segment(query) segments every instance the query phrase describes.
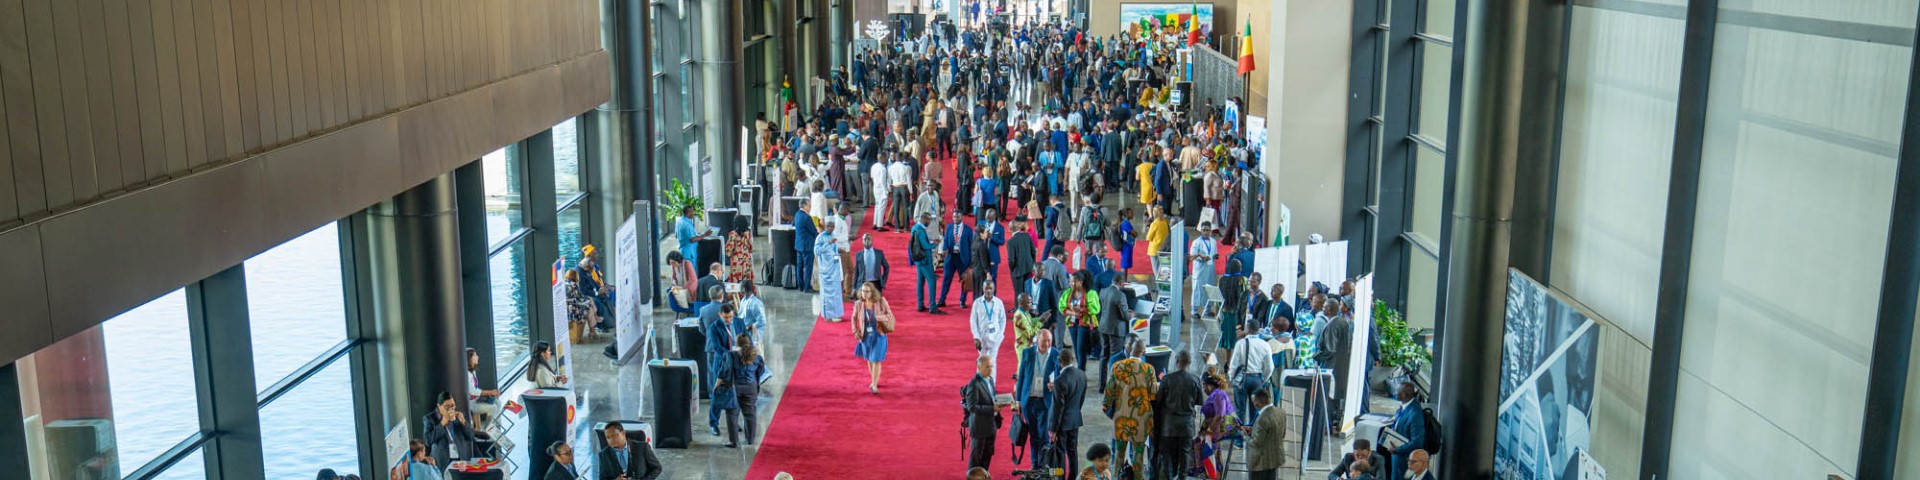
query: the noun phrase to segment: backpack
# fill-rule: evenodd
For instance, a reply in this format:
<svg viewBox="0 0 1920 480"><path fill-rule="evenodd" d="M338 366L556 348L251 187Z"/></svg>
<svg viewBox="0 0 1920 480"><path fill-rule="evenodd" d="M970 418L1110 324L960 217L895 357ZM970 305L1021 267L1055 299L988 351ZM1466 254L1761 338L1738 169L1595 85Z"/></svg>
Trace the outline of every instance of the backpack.
<svg viewBox="0 0 1920 480"><path fill-rule="evenodd" d="M1440 453L1443 445L1442 438L1442 426L1435 416L1431 408L1423 406L1421 412L1424 425L1424 445L1421 447L1431 455L1435 455Z"/></svg>
<svg viewBox="0 0 1920 480"><path fill-rule="evenodd" d="M1097 208L1090 208L1087 216L1083 223L1082 233L1084 238L1091 240L1099 240L1104 238L1106 228L1101 209Z"/></svg>
<svg viewBox="0 0 1920 480"><path fill-rule="evenodd" d="M910 260L915 263L918 263L926 261L928 254L927 250L921 244L917 239L910 239L909 243L910 251Z"/></svg>

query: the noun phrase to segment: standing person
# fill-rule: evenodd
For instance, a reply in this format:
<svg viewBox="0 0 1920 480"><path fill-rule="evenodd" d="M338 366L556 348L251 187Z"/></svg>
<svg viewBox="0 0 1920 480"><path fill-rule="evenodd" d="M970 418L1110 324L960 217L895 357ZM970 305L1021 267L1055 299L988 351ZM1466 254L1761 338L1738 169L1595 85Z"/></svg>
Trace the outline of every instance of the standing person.
<svg viewBox="0 0 1920 480"><path fill-rule="evenodd" d="M995 276L995 269L997 265L993 260L994 250L991 237L988 231L982 229L976 231L977 238L973 241L971 267L969 271L966 291L973 292L976 296L985 291L984 285L990 285L996 283Z"/></svg>
<svg viewBox="0 0 1920 480"><path fill-rule="evenodd" d="M756 284L750 281L740 283L740 291L735 300L736 304L737 319L735 323L737 333L745 333L749 335L753 344L757 347L764 344L764 336L767 329L767 316L765 302L758 297Z"/></svg>
<svg viewBox="0 0 1920 480"><path fill-rule="evenodd" d="M1423 410L1416 387L1412 381L1400 384L1395 397L1401 403L1395 414L1392 429L1404 436L1408 441L1392 449L1390 478L1395 479L1407 478L1406 473L1410 471L1411 461L1415 456L1424 456L1425 451L1419 451L1426 445L1430 432L1426 431ZM1420 465L1414 473L1425 473L1424 465Z"/></svg>
<svg viewBox="0 0 1920 480"><path fill-rule="evenodd" d="M1156 205L1157 198L1153 174L1156 170L1157 165L1151 155L1143 155L1144 161L1135 166L1135 179L1138 186L1139 196L1139 204L1144 205Z"/></svg>
<svg viewBox="0 0 1920 480"><path fill-rule="evenodd" d="M1272 404L1272 395L1267 389L1256 390L1251 396L1252 400L1251 408L1256 412L1251 426L1241 428L1248 436L1248 448L1249 452L1248 467L1250 480L1277 480L1278 470L1284 466L1286 457L1283 446L1287 432L1285 414Z"/></svg>
<svg viewBox="0 0 1920 480"><path fill-rule="evenodd" d="M992 208L988 208L982 213L976 229L980 232L984 240L981 242L988 251L988 263L976 265L976 276L982 277L981 282L991 282L996 281L998 276L997 269L1002 261L1001 249L1007 242L1007 233L1005 227L998 220L998 212Z"/></svg>
<svg viewBox="0 0 1920 480"><path fill-rule="evenodd" d="M996 404L994 386L994 358L984 354L976 358L976 374L962 390L963 401L967 412L964 420L969 448L968 467L974 469L983 469L990 468L997 434L1001 423L1001 410L1005 405Z"/></svg>
<svg viewBox="0 0 1920 480"><path fill-rule="evenodd" d="M896 155L887 168L890 190L892 210L890 214L891 221L896 227L910 224L910 207L913 199L911 195L913 174L907 160Z"/></svg>
<svg viewBox="0 0 1920 480"><path fill-rule="evenodd" d="M852 322L853 330L857 343L855 354L867 363L870 376L869 392L877 395L883 362L887 353L887 336L894 331L896 321L889 305L872 283L861 286L860 298L855 307L856 321Z"/></svg>
<svg viewBox="0 0 1920 480"><path fill-rule="evenodd" d="M1228 260L1227 273L1218 280L1218 289L1223 301L1219 322L1221 340L1217 347L1223 351L1231 349L1238 337L1238 328L1244 321L1248 307L1248 277L1240 273L1239 260Z"/></svg>
<svg viewBox="0 0 1920 480"><path fill-rule="evenodd" d="M834 203L834 207L828 207L833 213L827 217L827 221L830 225L830 232L834 238L834 243L837 250L839 263L826 265L826 268L836 268L840 270L842 280L852 276L854 267L851 252L852 243L850 238L853 231L849 219L851 214L850 205L843 203ZM843 295L842 299L850 299L850 295Z"/></svg>
<svg viewBox="0 0 1920 480"><path fill-rule="evenodd" d="M1165 250L1166 245L1170 238L1170 227L1165 208L1155 205L1149 208L1151 220L1145 236L1148 249L1146 253L1150 261L1150 266L1155 269L1159 268L1158 254Z"/></svg>
<svg viewBox="0 0 1920 480"><path fill-rule="evenodd" d="M863 284L871 282L883 289L890 277L890 267L883 252L874 247L871 234L864 234L861 238L863 248L855 256L854 285Z"/></svg>
<svg viewBox="0 0 1920 480"><path fill-rule="evenodd" d="M1035 335L1034 346L1026 350L1016 375L1016 399L1019 403L1015 408L1020 412L1026 424L1026 430L1030 436L1029 447L1032 468L1047 468L1045 451L1049 441L1049 434L1052 430L1049 415L1053 401L1053 393L1047 386L1047 381L1055 376L1060 370L1059 356L1061 352L1053 348L1053 340L1050 331L1042 330Z"/></svg>
<svg viewBox="0 0 1920 480"><path fill-rule="evenodd" d="M1317 342L1315 359L1320 366L1332 368L1335 382L1334 388L1330 393L1333 398L1330 409L1332 414L1329 418L1337 422L1344 421L1347 412L1343 412L1344 396L1347 390L1348 374L1351 368L1352 329L1351 320L1347 316L1336 313L1339 309L1337 300L1329 300L1324 304L1329 305L1327 315L1321 318L1327 322L1316 335Z"/></svg>
<svg viewBox="0 0 1920 480"><path fill-rule="evenodd" d="M688 260L698 259L698 242L711 237L709 233L696 231L694 216L694 207L690 205L681 207L681 216L676 220L674 229L679 251Z"/></svg>
<svg viewBox="0 0 1920 480"><path fill-rule="evenodd" d="M943 204L939 197L939 183L934 181L924 181L920 192L914 203L913 214L916 218L921 215L928 215L938 218L942 215ZM959 212L956 208L956 217Z"/></svg>
<svg viewBox="0 0 1920 480"><path fill-rule="evenodd" d="M953 281L957 276L962 277L963 298L962 304L968 303L965 297L966 282L962 273L969 269L972 255L972 247L975 235L973 229L967 225L959 212L952 213L953 223L946 228L946 232L941 238L939 249L943 256L944 270L941 275L941 283L938 296L934 303L930 313L937 314L945 313L939 309L944 306Z"/></svg>
<svg viewBox="0 0 1920 480"><path fill-rule="evenodd" d="M1155 411L1158 415L1155 444L1154 478L1184 478L1188 470L1192 444L1197 434L1193 420L1205 400L1201 381L1197 375L1190 371L1192 360L1190 351L1182 349L1176 354L1174 369L1161 378Z"/></svg>
<svg viewBox="0 0 1920 480"><path fill-rule="evenodd" d="M1073 352L1062 350L1059 355L1060 371L1054 375L1048 385L1053 400L1049 417L1053 424L1053 438L1064 461L1051 464L1064 466L1066 472L1077 472L1079 463L1078 434L1083 423L1082 413L1087 385L1086 374L1077 366Z"/></svg>
<svg viewBox="0 0 1920 480"><path fill-rule="evenodd" d="M928 227L931 220L930 217L922 216L912 228L910 250L910 260L916 271L915 289L916 311L927 312L935 299L934 290L935 280L933 270L933 253L936 245L929 239Z"/></svg>
<svg viewBox="0 0 1920 480"><path fill-rule="evenodd" d="M809 293L814 291L814 282L813 273L815 261L814 247L819 233L817 226L808 212L809 207L806 202L798 202L799 206L794 216L793 224L795 231L794 247L796 251L794 267L794 281L799 282L801 292ZM684 257L690 261L698 257Z"/></svg>
<svg viewBox="0 0 1920 480"><path fill-rule="evenodd" d="M1101 302L1098 293L1092 289L1092 277L1088 271L1082 270L1071 276L1068 290L1058 298L1058 309L1068 325L1073 344L1073 349L1079 358L1091 358L1100 340L1093 331L1099 326Z"/></svg>
<svg viewBox="0 0 1920 480"><path fill-rule="evenodd" d="M982 294L973 301L970 311L971 331L975 348L983 358L997 359L997 355L1004 337L1007 320L1004 304L994 294L995 287L993 283L985 283L982 287Z"/></svg>
<svg viewBox="0 0 1920 480"><path fill-rule="evenodd" d="M874 207L871 211L872 223L875 230L885 232L892 225L889 221L889 207L891 197L889 175L889 165L885 162L876 162L868 168L871 186L870 196Z"/></svg>
<svg viewBox="0 0 1920 480"><path fill-rule="evenodd" d="M1028 293L1021 292L1016 294L1016 312L1014 318L1015 343L1017 362L1024 361L1026 352L1032 344L1033 340L1039 331L1043 330L1044 324L1051 319L1035 309L1032 298Z"/></svg>
<svg viewBox="0 0 1920 480"><path fill-rule="evenodd" d="M1101 338L1101 346L1100 391L1104 393L1107 387L1112 364L1124 346L1124 342L1131 330L1132 314L1131 307L1127 304L1125 296L1115 282L1109 282L1098 291L1099 305L1099 320L1097 328ZM1090 359L1085 361L1090 367L1094 363Z"/></svg>
<svg viewBox="0 0 1920 480"><path fill-rule="evenodd" d="M736 227L727 237L725 245L728 262L728 282L737 283L754 281L754 269L752 265L753 249L752 235L747 222L740 222ZM608 316L603 312L602 317Z"/></svg>
<svg viewBox="0 0 1920 480"><path fill-rule="evenodd" d="M1210 298L1202 287L1207 286L1218 286L1218 274L1214 266L1214 261L1218 254L1218 243L1212 236L1215 231L1210 223L1204 221L1199 224L1200 237L1188 243L1189 268L1187 272L1192 278L1191 291L1194 293L1190 309L1194 318L1200 318L1202 310Z"/></svg>
<svg viewBox="0 0 1920 480"><path fill-rule="evenodd" d="M607 446L598 457L599 480L655 480L663 473L662 466L654 452L644 441L645 432L634 432L642 436L642 442L631 441L621 422L608 422L602 431Z"/></svg>
<svg viewBox="0 0 1920 480"><path fill-rule="evenodd" d="M1267 341L1258 335L1260 324L1251 322L1244 325L1239 329L1237 342L1232 350L1227 376L1234 391L1235 405L1251 405L1250 396L1253 392L1267 390L1267 382L1274 371L1272 348ZM1253 418L1242 418L1243 421L1251 422Z"/></svg>
<svg viewBox="0 0 1920 480"><path fill-rule="evenodd" d="M824 267L818 274L818 291L816 296L819 303L820 320L837 322L844 317L844 301L842 292L844 279L843 272L837 266L842 265L840 241L833 233L836 227L830 223L822 234L818 236L813 252L819 264Z"/></svg>
<svg viewBox="0 0 1920 480"><path fill-rule="evenodd" d="M1113 463L1113 478L1117 480L1140 480L1144 478L1147 464L1147 442L1154 432L1154 407L1159 386L1155 381L1158 375L1153 366L1144 360L1145 341L1133 337L1127 348L1127 357L1112 366L1112 382L1103 395L1103 411L1113 422L1113 446L1117 457Z"/></svg>
<svg viewBox="0 0 1920 480"><path fill-rule="evenodd" d="M735 407L732 390L721 383L731 350L735 347L734 317L736 310L732 304L717 301L702 308L700 319L701 330L705 340L706 370L708 384L704 386L712 389L708 419L711 432L716 437L720 435L719 424L723 411ZM724 294L722 287L713 287L711 294L717 299Z"/></svg>
<svg viewBox="0 0 1920 480"><path fill-rule="evenodd" d="M739 346L728 358L726 368L720 381L726 384L734 395L734 408L727 411L728 441L727 448L737 448L739 444L738 432L744 428L746 444L753 445L758 437L757 432L757 396L759 392L760 380L766 371L764 360L758 353L749 335L743 333L736 336L734 343ZM740 417L744 414L744 424L739 424Z"/></svg>
<svg viewBox="0 0 1920 480"><path fill-rule="evenodd" d="M1011 282L1016 286L1025 285L1034 272L1036 263L1035 243L1032 236L1026 232L1026 222L1014 222L1011 238L1007 240L1006 255Z"/></svg>
<svg viewBox="0 0 1920 480"><path fill-rule="evenodd" d="M1194 461L1189 468L1189 474L1204 474L1203 463L1207 460L1212 460L1217 467L1224 467L1224 456L1218 447L1221 440L1239 426L1228 420L1236 414L1236 409L1228 389L1228 381L1210 368L1202 380L1207 394L1201 412L1203 416L1202 428L1196 441ZM1209 451L1213 452L1212 456L1206 455Z"/></svg>
<svg viewBox="0 0 1920 480"><path fill-rule="evenodd" d="M1132 222L1133 214L1131 207L1125 207L1120 210L1120 222L1115 235L1110 240L1119 256L1119 265L1123 274L1130 275L1130 271L1133 265L1133 250L1136 239L1136 231Z"/></svg>

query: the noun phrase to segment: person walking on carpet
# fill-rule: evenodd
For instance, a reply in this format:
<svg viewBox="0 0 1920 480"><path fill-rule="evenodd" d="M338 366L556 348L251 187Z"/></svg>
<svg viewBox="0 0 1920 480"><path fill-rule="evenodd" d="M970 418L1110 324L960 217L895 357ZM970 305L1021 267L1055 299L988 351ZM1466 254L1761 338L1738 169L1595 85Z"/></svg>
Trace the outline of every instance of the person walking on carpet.
<svg viewBox="0 0 1920 480"><path fill-rule="evenodd" d="M870 376L869 391L874 394L878 394L878 386L882 370L882 365L887 353L887 336L893 332L896 324L894 316L887 301L882 297L873 283L869 282L861 286L854 310L856 321L852 322L853 332L857 341L855 354L867 363Z"/></svg>
<svg viewBox="0 0 1920 480"><path fill-rule="evenodd" d="M820 320L835 322L842 320L844 316L844 302L842 291L844 279L843 272L839 267L842 263L840 250L836 237L833 233L837 225L830 222L825 224L823 229L817 237L812 252L821 268L817 268L818 282L818 290L816 296Z"/></svg>
<svg viewBox="0 0 1920 480"><path fill-rule="evenodd" d="M982 294L973 301L970 314L974 344L981 357L996 359L1005 334L1005 327L1007 320L1004 304L994 295L995 287L993 283L984 283L981 287ZM998 368L989 370L989 374L994 373ZM992 375L987 376L991 379Z"/></svg>

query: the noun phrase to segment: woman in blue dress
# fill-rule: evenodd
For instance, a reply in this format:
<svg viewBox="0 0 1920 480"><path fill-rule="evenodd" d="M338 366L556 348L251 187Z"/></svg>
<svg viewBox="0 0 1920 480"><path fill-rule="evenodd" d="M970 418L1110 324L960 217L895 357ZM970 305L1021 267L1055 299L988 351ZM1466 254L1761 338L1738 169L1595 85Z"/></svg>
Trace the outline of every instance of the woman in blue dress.
<svg viewBox="0 0 1920 480"><path fill-rule="evenodd" d="M867 362L870 378L869 391L877 395L882 368L880 363L884 361L887 351L887 336L894 330L895 320L888 303L880 294L877 288L872 282L861 284L854 310L854 320L851 324L857 341L855 354Z"/></svg>
<svg viewBox="0 0 1920 480"><path fill-rule="evenodd" d="M844 275L840 250L833 231L838 227L834 222L826 222L816 239L813 252L819 268L813 269L817 274L818 291L816 295L821 320L836 322L844 317L843 289Z"/></svg>
<svg viewBox="0 0 1920 480"><path fill-rule="evenodd" d="M1123 273L1129 274L1134 261L1132 252L1136 238L1135 228L1131 222L1132 211L1130 207L1120 209L1121 222L1118 228L1118 235L1114 240L1116 249L1119 253L1119 265Z"/></svg>

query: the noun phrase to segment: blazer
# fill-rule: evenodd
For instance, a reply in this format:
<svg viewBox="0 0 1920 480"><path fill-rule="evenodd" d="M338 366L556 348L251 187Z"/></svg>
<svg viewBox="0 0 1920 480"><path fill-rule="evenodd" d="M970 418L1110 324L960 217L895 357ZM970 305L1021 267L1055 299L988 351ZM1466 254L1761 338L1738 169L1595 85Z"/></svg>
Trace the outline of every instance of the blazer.
<svg viewBox="0 0 1920 480"><path fill-rule="evenodd" d="M978 227L978 230L987 232L987 236L989 240L987 247L990 252L991 261L993 265L998 265L1002 260L1000 249L1007 243L1006 227L998 222L991 222Z"/></svg>
<svg viewBox="0 0 1920 480"><path fill-rule="evenodd" d="M993 388L986 379L976 374L961 391L966 412L963 422L963 426L970 437L991 439L998 431L1002 419L994 402Z"/></svg>
<svg viewBox="0 0 1920 480"><path fill-rule="evenodd" d="M1351 471L1352 464L1354 463L1354 458L1352 453L1347 453L1333 470L1329 472L1328 480L1338 480L1345 478L1345 474ZM1386 470L1382 467L1383 459L1376 456L1368 463L1368 469L1365 473L1372 477L1377 477L1382 474Z"/></svg>
<svg viewBox="0 0 1920 480"><path fill-rule="evenodd" d="M799 252L811 252L818 232L808 212L796 210L792 224L795 228L795 250ZM697 259L687 259L692 262Z"/></svg>
<svg viewBox="0 0 1920 480"><path fill-rule="evenodd" d="M947 226L945 235L942 239L940 246L946 254L943 264L962 269L969 267L975 233L972 228L964 223L955 223Z"/></svg>
<svg viewBox="0 0 1920 480"><path fill-rule="evenodd" d="M1250 454L1248 469L1254 471L1274 470L1285 466L1285 454L1283 445L1287 434L1287 427L1283 410L1272 404L1259 411L1253 426L1253 431L1247 446Z"/></svg>
<svg viewBox="0 0 1920 480"><path fill-rule="evenodd" d="M1062 320L1058 308L1058 303L1061 293L1057 286L1050 280L1040 277L1033 277L1021 286L1020 293L1027 293L1032 295L1035 306L1035 315L1038 316L1044 313L1051 313L1043 325L1049 328ZM1034 295L1037 290L1038 294Z"/></svg>
<svg viewBox="0 0 1920 480"><path fill-rule="evenodd" d="M875 248L869 248L853 253L855 260L855 286L872 280L879 285L886 285L890 275L890 266L885 256L885 252ZM871 279L866 273L869 269L869 262L877 266L877 277ZM872 260L868 259L871 252Z"/></svg>
<svg viewBox="0 0 1920 480"><path fill-rule="evenodd" d="M1061 369L1053 379L1053 397L1051 417L1055 431L1069 431L1082 428L1082 413L1087 387L1086 373L1077 366L1069 366Z"/></svg>
<svg viewBox="0 0 1920 480"><path fill-rule="evenodd" d="M1422 405L1417 398L1398 409L1391 428L1405 437L1408 441L1392 451L1398 464L1404 465L1404 459L1411 454L1413 450L1423 448L1426 443L1425 421L1422 412Z"/></svg>
<svg viewBox="0 0 1920 480"><path fill-rule="evenodd" d="M1126 297L1118 287L1110 284L1099 290L1100 310L1100 323L1097 331L1106 336L1113 337L1125 336L1130 333L1132 320L1130 306L1126 304Z"/></svg>
<svg viewBox="0 0 1920 480"><path fill-rule="evenodd" d="M614 449L609 448L601 451L597 460L597 471L599 480L614 480L624 473L628 480L653 480L658 478L663 471L662 466L652 449L644 443L629 441L626 448L628 459L627 468L621 469Z"/></svg>
<svg viewBox="0 0 1920 480"><path fill-rule="evenodd" d="M1198 376L1190 371L1174 370L1162 377L1155 410L1160 416L1156 431L1159 436L1190 439L1197 435L1192 418L1199 414L1199 409L1205 399L1204 391Z"/></svg>
<svg viewBox="0 0 1920 480"><path fill-rule="evenodd" d="M574 480L578 479L574 472L568 469L567 466L555 461L550 467L543 478L543 480Z"/></svg>
<svg viewBox="0 0 1920 480"><path fill-rule="evenodd" d="M440 415L437 410L425 417L423 426L424 438L429 453L438 465L448 465L451 455L450 446L457 448L464 458L476 458L474 433L466 422L462 421L449 422L445 427L440 426Z"/></svg>
<svg viewBox="0 0 1920 480"><path fill-rule="evenodd" d="M1032 236L1025 233L1013 234L1011 239L1006 242L1006 254L1009 273L1017 279L1034 273L1036 252Z"/></svg>
<svg viewBox="0 0 1920 480"><path fill-rule="evenodd" d="M1032 403L1031 386L1034 375L1040 375L1042 379L1050 379L1061 369L1058 361L1059 347L1051 348L1043 357L1039 352L1037 346L1029 346L1021 357L1020 367L1016 376L1015 399L1023 412L1038 412L1044 420L1053 400L1053 391L1045 391L1040 395L1041 403ZM1047 425L1033 425L1032 428L1043 428Z"/></svg>

